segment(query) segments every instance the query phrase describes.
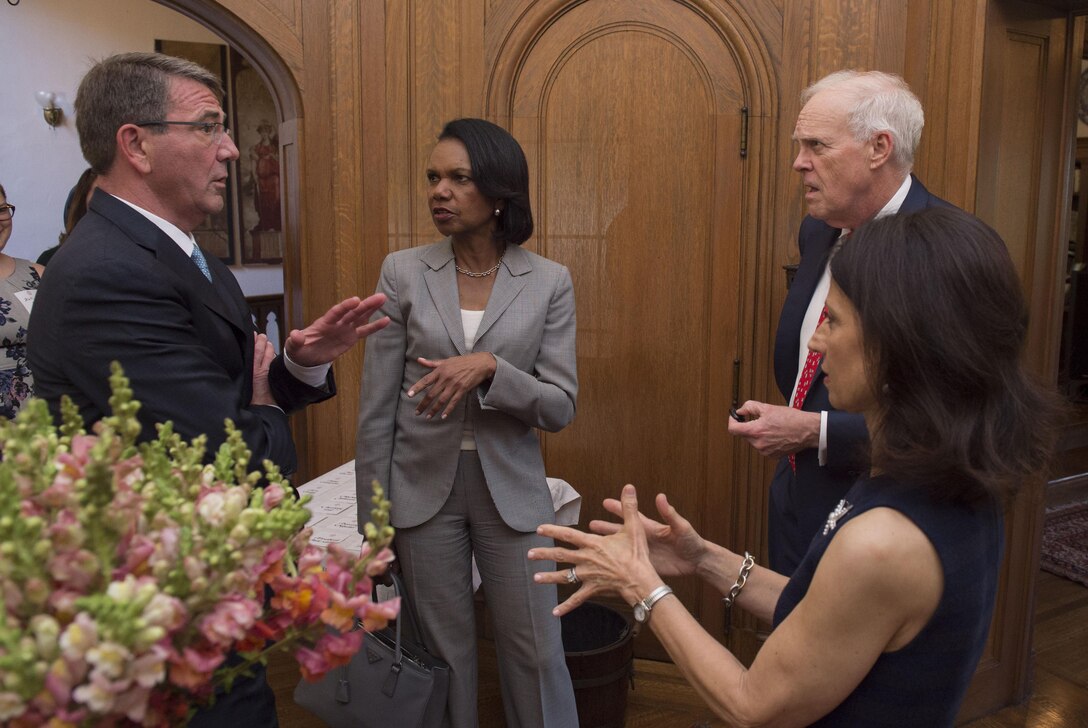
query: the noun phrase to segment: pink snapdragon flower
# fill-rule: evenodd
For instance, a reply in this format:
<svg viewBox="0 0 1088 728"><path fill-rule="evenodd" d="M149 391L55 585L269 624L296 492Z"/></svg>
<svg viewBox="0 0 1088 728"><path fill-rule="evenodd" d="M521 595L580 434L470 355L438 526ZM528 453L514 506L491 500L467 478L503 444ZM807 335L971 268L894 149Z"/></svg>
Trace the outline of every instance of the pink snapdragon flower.
<svg viewBox="0 0 1088 728"><path fill-rule="evenodd" d="M146 565L150 558L156 552L156 543L146 535L133 533L127 538L122 539L118 544L118 554L123 560L120 566L114 569L112 576L113 580L123 579L126 575L135 574L141 574L147 570Z"/></svg>
<svg viewBox="0 0 1088 728"><path fill-rule="evenodd" d="M281 503L285 497L285 490L281 485L273 483L264 488L262 499L262 504L265 509L269 511L273 509Z"/></svg>
<svg viewBox="0 0 1088 728"><path fill-rule="evenodd" d="M98 644L98 626L87 612L80 612L61 634L59 642L63 656L70 661L83 661L89 649Z"/></svg>
<svg viewBox="0 0 1088 728"><path fill-rule="evenodd" d="M360 649L365 633L359 630L340 633L334 632L327 633L316 642L314 649L323 655L331 668L347 664L350 660Z"/></svg>
<svg viewBox="0 0 1088 728"><path fill-rule="evenodd" d="M349 598L343 594L334 590L330 592L329 604L320 614L321 621L340 632L347 632L353 628L355 619L358 613L360 618L366 614L366 607L371 603L369 595L359 595Z"/></svg>
<svg viewBox="0 0 1088 728"><path fill-rule="evenodd" d="M295 657L299 664L302 675L304 679L310 682L315 682L321 679L333 667L329 660L328 656L316 650L308 648L300 648L295 652Z"/></svg>
<svg viewBox="0 0 1088 728"><path fill-rule="evenodd" d="M160 592L153 595L144 609L142 615L148 625L162 628L167 634L172 633L181 628L186 622L188 615L183 603L179 599Z"/></svg>
<svg viewBox="0 0 1088 728"><path fill-rule="evenodd" d="M142 429L130 386L116 365L111 380L113 414L95 425L95 435L86 435L75 407L62 406L63 426L56 428L44 402L29 400L14 421L0 419L0 516L9 526L0 544L18 556L0 567L0 597L7 618L0 620L0 643L5 663L16 666L0 684L0 725L12 728L78 728L82 726L185 725L190 710L230 684L272 648L298 653L302 673L311 678L351 659L364 637L356 622L375 629L397 613L397 599L378 605L370 603L371 577L384 570L390 559L389 503L375 487L373 523L367 525L368 545L356 557L334 546L327 553L311 544L305 502L288 496L288 487L274 467L261 474L243 472L251 456L239 431L228 423L226 441L208 466L203 436L186 443L164 423L157 438L138 442ZM270 586L275 593L266 603L262 595ZM227 664L227 653L242 657Z"/></svg>
<svg viewBox="0 0 1088 728"><path fill-rule="evenodd" d="M176 686L193 691L207 691L210 686L210 680L214 671L225 659L225 653L219 650L213 650L209 648L198 650L191 647L185 647L180 654L175 653L169 657L169 681Z"/></svg>
<svg viewBox="0 0 1088 728"><path fill-rule="evenodd" d="M200 632L209 642L222 648L229 649L233 642L243 639L262 612L262 605L254 599L246 599L236 595L231 595L215 605L213 611L201 620L199 627Z"/></svg>
<svg viewBox="0 0 1088 728"><path fill-rule="evenodd" d="M48 562L48 569L52 577L61 584L76 591L84 593L99 576L99 560L93 553L85 549L80 549L73 552L55 554Z"/></svg>
<svg viewBox="0 0 1088 728"><path fill-rule="evenodd" d="M0 721L6 722L22 714L26 709L26 702L16 693L8 691L0 692Z"/></svg>

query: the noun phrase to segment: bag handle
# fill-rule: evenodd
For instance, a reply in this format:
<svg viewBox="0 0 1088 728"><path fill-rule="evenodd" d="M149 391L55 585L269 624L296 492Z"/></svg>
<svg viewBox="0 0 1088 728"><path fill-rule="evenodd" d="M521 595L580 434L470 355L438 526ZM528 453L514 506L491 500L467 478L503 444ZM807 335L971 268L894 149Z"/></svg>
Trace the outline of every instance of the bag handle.
<svg viewBox="0 0 1088 728"><path fill-rule="evenodd" d="M414 630L422 638L415 615L406 598L404 585L400 578L393 572L388 573L392 581L395 594L401 598L401 610L395 622L394 658L388 674L380 690L388 697L393 697L403 662L402 633L402 616L406 609ZM337 686L334 697L338 703L346 705L351 702L351 688L350 684L348 666L343 664L339 669ZM372 600L376 601L376 590L378 585L374 583L371 596ZM362 629L361 620L356 619L354 629Z"/></svg>
<svg viewBox="0 0 1088 728"><path fill-rule="evenodd" d="M399 613L395 623L395 639L394 662L396 671L399 671L399 667L402 662L402 620ZM395 592L401 599L401 614L407 604L407 600L404 594L405 590L402 582L396 574L390 571L389 575L393 583ZM413 618L413 628L418 633L418 627ZM376 584L373 591L376 592Z"/></svg>
<svg viewBox="0 0 1088 728"><path fill-rule="evenodd" d="M395 643L394 664L399 666L402 661L402 647L401 628L403 615L407 612L407 617L412 623L412 628L419 640L422 647L427 648L416 616L406 595L406 589L400 576L391 570L388 574L392 582L395 594L401 598L401 606L400 613L395 621ZM372 599L376 599L377 583L372 590ZM361 628L361 624L357 619L355 628Z"/></svg>
<svg viewBox="0 0 1088 728"><path fill-rule="evenodd" d="M412 630L417 637L420 645L429 651L429 648L424 637L416 614L411 602L407 599L406 590L400 576L396 573L389 573L394 583L396 591L401 598L401 607L400 614L408 613L408 618L411 623Z"/></svg>

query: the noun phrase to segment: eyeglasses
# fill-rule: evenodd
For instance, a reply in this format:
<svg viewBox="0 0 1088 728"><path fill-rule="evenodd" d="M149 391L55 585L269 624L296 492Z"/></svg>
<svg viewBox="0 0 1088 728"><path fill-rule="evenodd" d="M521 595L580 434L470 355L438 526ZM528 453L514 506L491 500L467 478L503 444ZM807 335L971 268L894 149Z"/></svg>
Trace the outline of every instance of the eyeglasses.
<svg viewBox="0 0 1088 728"><path fill-rule="evenodd" d="M224 122L196 121L157 120L155 121L146 121L134 123L140 127L173 125L193 127L198 129L201 133L210 138L213 143L220 144L224 136L231 136L230 130Z"/></svg>
<svg viewBox="0 0 1088 728"><path fill-rule="evenodd" d="M0 205L0 219L9 219L13 218L15 213L16 208L14 205L7 204L3 205Z"/></svg>

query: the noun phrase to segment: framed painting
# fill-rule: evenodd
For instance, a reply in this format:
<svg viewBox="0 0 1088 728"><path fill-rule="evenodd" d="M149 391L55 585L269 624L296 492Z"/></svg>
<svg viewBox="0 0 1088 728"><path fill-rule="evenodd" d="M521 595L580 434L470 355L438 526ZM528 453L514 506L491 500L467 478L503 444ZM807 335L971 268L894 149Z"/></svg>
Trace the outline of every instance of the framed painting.
<svg viewBox="0 0 1088 728"><path fill-rule="evenodd" d="M278 264L282 262L283 250L279 145L277 120L279 116L271 95L261 77L245 58L232 49L230 53L230 91L234 113L234 137L239 150L239 176L238 211L242 264Z"/></svg>

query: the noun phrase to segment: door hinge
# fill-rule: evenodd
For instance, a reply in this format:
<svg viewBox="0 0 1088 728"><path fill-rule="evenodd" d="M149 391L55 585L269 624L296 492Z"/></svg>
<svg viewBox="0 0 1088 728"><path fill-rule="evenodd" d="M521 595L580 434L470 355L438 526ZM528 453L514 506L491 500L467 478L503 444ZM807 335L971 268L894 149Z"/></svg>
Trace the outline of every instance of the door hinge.
<svg viewBox="0 0 1088 728"><path fill-rule="evenodd" d="M748 150L748 137L749 115L749 110L747 106L741 108L741 129L740 152L740 156L743 160L747 158Z"/></svg>

